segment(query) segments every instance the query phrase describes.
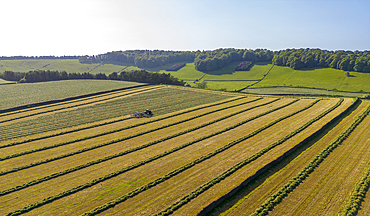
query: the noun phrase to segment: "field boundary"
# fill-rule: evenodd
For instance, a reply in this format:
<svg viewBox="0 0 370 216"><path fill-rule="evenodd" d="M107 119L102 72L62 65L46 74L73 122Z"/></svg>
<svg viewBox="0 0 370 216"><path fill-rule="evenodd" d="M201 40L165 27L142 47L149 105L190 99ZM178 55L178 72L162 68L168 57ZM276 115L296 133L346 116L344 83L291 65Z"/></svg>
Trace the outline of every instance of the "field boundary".
<svg viewBox="0 0 370 216"><path fill-rule="evenodd" d="M14 107L0 110L0 114L8 112L15 111L23 109L28 108L45 105L56 103L63 102L71 100L80 99L86 97L94 96L97 95L107 93L118 91L128 89L140 87L152 85L156 85L154 84L141 84L143 85L132 86L116 89L103 91L87 94L77 96L69 97L61 99L52 100L41 102L28 104Z"/></svg>

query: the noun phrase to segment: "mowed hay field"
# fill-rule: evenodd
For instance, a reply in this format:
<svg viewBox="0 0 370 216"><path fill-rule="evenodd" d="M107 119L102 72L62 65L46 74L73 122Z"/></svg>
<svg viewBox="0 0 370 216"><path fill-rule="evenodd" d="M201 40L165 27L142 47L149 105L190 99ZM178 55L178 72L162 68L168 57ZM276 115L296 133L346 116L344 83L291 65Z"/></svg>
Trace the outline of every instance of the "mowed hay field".
<svg viewBox="0 0 370 216"><path fill-rule="evenodd" d="M318 203L334 206L328 214L347 212L345 202L353 209L354 200L351 196L356 190L356 186L367 180L369 154L362 154L370 143L368 135L364 135L370 124L368 115L370 102L348 98L287 97L267 96L248 96L238 93L231 93L162 85L152 85L120 90L113 92L13 111L0 114L0 215L180 215L215 214L242 215L271 213L276 215L289 214L325 213ZM280 192L285 185L296 181L295 176L303 174L306 180L296 183L279 202L268 200L285 192ZM131 118L129 114L150 108L154 114L152 118ZM305 170L315 159L315 169ZM366 198L362 205L368 206Z"/></svg>

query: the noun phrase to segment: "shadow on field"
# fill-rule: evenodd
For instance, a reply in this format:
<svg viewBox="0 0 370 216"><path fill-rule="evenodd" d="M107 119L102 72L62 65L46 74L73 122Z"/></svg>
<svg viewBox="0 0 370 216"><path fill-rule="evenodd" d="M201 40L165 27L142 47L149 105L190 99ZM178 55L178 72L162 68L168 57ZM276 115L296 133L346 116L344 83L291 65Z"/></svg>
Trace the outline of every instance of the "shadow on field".
<svg viewBox="0 0 370 216"><path fill-rule="evenodd" d="M236 204L239 200L246 196L251 192L257 188L267 179L284 168L286 166L298 156L307 149L313 145L341 122L345 118L350 115L353 111L357 109L362 102L360 99L356 104L341 117L329 125L320 133L314 138L304 143L295 151L289 155L280 162L263 173L253 180L243 188L230 198L225 201L220 205L216 208L211 211L208 215L218 215L226 211Z"/></svg>

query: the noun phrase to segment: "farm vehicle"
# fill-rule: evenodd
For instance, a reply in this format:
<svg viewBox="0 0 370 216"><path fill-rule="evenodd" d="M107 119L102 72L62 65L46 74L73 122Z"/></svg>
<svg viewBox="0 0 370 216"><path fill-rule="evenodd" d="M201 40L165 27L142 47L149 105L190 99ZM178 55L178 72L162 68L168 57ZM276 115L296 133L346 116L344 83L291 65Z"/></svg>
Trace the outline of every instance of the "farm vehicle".
<svg viewBox="0 0 370 216"><path fill-rule="evenodd" d="M153 114L151 110L147 109L143 112L136 112L132 114L131 113L131 117L137 118L146 117L151 117Z"/></svg>

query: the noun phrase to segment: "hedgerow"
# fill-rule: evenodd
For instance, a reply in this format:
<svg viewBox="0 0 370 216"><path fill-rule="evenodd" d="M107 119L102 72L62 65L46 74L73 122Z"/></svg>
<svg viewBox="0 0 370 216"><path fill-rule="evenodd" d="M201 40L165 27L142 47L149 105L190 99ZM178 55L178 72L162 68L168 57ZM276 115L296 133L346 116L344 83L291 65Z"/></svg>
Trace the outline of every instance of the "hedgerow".
<svg viewBox="0 0 370 216"><path fill-rule="evenodd" d="M370 106L350 125L351 126L332 142L321 152L307 165L294 177L287 182L281 189L274 194L261 205L252 215L267 215L268 212L272 210L275 206L281 202L283 198L287 196L291 192L305 179L316 169L331 152L341 144L354 130L363 120L370 112ZM348 205L343 211L344 214L350 214L358 210L359 205L362 201L361 198L358 200L353 200L351 196L351 200ZM364 196L361 194L357 194L355 192L353 198L357 198L357 195ZM362 188L369 187L366 186Z"/></svg>

